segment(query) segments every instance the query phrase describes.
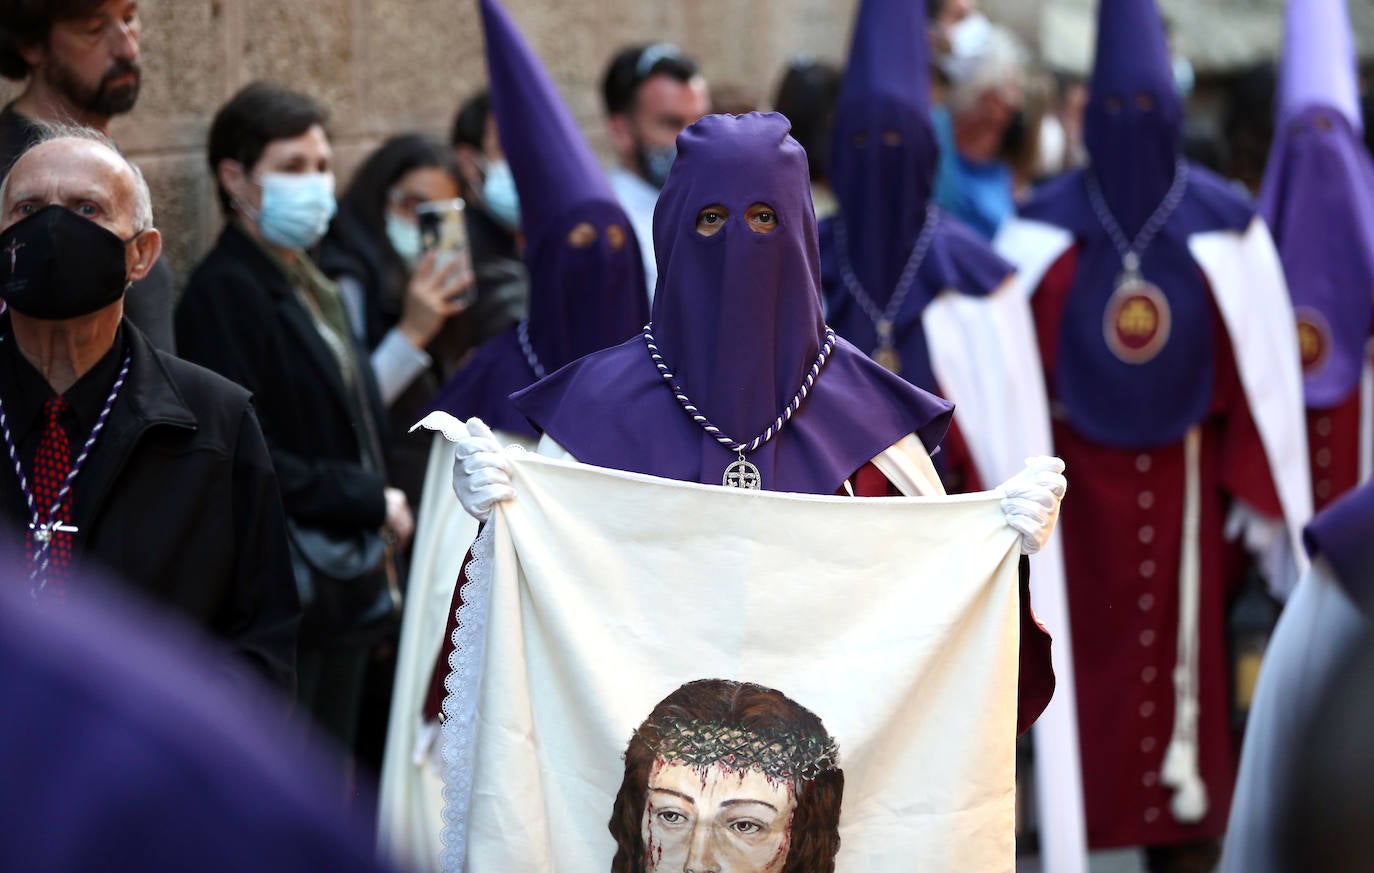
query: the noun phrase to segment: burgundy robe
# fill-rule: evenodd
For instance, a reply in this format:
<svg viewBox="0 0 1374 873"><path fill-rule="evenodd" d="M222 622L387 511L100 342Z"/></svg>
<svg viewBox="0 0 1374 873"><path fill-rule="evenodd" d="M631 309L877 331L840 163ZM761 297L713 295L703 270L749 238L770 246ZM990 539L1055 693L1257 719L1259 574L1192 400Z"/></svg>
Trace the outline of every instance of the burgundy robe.
<svg viewBox="0 0 1374 873"><path fill-rule="evenodd" d="M1160 770L1174 722L1175 697L1173 683L1179 616L1178 578L1183 528L1185 461L1183 440L1157 448L1123 449L1093 443L1057 414L1053 423L1054 446L1072 476L1072 495L1062 504L1061 521L1073 646L1089 848L1170 844L1215 837L1225 830L1239 746L1231 724L1229 664L1225 624L1227 599L1247 568L1244 552L1224 539L1223 530L1231 504L1237 497L1262 514L1281 517L1277 493L1239 378L1228 334L1213 301L1214 386L1209 409L1201 424L1199 663L1199 768L1210 800L1206 816L1196 824L1181 824L1169 813L1173 791L1160 783ZM1075 276L1078 252L1075 245L1047 271L1031 302L1053 410L1055 405L1055 366L1061 315Z"/></svg>

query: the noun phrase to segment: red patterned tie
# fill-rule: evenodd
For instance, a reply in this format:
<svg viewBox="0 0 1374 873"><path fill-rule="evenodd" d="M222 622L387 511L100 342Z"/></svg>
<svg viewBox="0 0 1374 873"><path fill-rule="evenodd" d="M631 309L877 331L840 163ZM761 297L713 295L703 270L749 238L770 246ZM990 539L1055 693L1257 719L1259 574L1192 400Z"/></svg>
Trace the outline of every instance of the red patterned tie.
<svg viewBox="0 0 1374 873"><path fill-rule="evenodd" d="M62 416L69 408L69 403L60 395L47 400L43 405L44 430L35 456L31 487L34 499L34 508L41 523L48 522L55 502L71 470L70 448L67 435L61 423ZM47 596L62 597L72 555L72 533L65 531L29 530L26 540L30 570L38 569L36 581L42 584ZM71 525L71 496L69 492L52 521L60 524ZM45 554L40 554L44 535L51 537ZM46 573L42 568L46 562Z"/></svg>

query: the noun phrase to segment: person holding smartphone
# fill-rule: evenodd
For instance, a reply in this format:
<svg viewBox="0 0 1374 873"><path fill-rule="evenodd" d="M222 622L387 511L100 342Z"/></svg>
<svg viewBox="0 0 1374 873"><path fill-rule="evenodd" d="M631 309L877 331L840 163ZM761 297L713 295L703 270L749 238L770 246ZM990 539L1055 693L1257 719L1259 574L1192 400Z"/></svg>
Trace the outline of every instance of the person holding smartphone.
<svg viewBox="0 0 1374 873"><path fill-rule="evenodd" d="M319 248L318 261L323 272L339 285L356 338L368 348L382 400L388 410L392 433L401 434L427 410L435 392L477 340L468 312L475 294L471 264L462 233L462 207L456 163L452 151L440 141L413 132L389 139L364 161L340 199L339 210ZM387 466L413 506L417 505L428 451L427 441L398 439L391 448Z"/></svg>

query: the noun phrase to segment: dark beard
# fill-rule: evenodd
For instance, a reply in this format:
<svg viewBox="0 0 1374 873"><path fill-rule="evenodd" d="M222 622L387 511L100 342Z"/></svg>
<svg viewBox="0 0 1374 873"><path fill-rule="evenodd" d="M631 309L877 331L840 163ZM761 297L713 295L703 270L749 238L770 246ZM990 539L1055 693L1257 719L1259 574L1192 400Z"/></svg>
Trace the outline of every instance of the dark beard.
<svg viewBox="0 0 1374 873"><path fill-rule="evenodd" d="M53 88L83 113L101 117L108 117L129 112L136 105L141 83L141 69L136 62L116 61L93 89L80 82L71 68L61 64L54 66L49 73L49 81ZM112 85L113 80L127 73L133 73L133 80L127 84Z"/></svg>

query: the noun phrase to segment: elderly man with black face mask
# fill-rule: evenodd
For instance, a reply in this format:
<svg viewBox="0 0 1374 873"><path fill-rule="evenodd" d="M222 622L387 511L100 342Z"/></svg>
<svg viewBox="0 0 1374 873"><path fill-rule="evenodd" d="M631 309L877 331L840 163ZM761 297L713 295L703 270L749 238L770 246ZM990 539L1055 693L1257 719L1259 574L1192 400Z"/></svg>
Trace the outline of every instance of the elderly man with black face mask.
<svg viewBox="0 0 1374 873"><path fill-rule="evenodd" d="M25 543L28 593L42 606L59 609L80 567L94 565L222 639L268 678L289 689L293 685L299 604L290 568L280 496L265 442L245 390L208 371L160 352L123 316L124 292L151 270L161 251L146 184L139 173L99 132L75 127L54 132L19 158L0 190L0 295L7 307L0 319L0 424L7 455L0 463L0 510L11 536Z"/></svg>

